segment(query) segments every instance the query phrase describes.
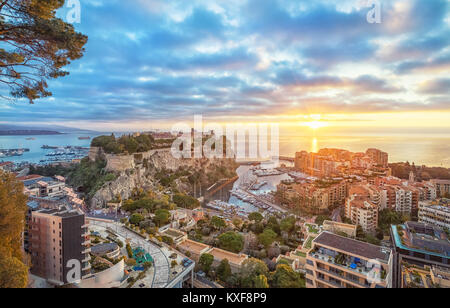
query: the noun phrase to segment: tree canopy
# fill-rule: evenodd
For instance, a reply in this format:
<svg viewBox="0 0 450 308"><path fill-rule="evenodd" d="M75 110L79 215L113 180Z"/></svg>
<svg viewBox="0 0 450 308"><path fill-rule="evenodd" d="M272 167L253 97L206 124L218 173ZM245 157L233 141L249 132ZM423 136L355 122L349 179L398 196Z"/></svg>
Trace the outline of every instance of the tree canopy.
<svg viewBox="0 0 450 308"><path fill-rule="evenodd" d="M261 244L265 246L266 248L270 246L275 240L277 238L277 234L271 229L268 228L264 230L264 232L259 235L258 238Z"/></svg>
<svg viewBox="0 0 450 308"><path fill-rule="evenodd" d="M275 273L273 274L272 281L272 287L277 288L305 288L305 281L300 274L295 272L289 265L283 264L278 264Z"/></svg>
<svg viewBox="0 0 450 308"><path fill-rule="evenodd" d="M56 11L64 5L65 0L1 0L0 5L0 42L2 42L0 49L0 82L8 87L12 96L18 98L27 98L31 104L38 98L52 96L51 92L47 90L47 80L65 76L70 73L62 69L73 61L82 57L85 50L84 47L87 42L87 36L77 32L72 25L56 17Z"/></svg>
<svg viewBox="0 0 450 308"><path fill-rule="evenodd" d="M263 215L258 212L253 212L248 215L248 219L251 221L260 222L263 220Z"/></svg>
<svg viewBox="0 0 450 308"><path fill-rule="evenodd" d="M232 274L231 268L228 260L227 259L223 259L218 266L216 270L217 274L221 281L226 282Z"/></svg>
<svg viewBox="0 0 450 308"><path fill-rule="evenodd" d="M226 250L236 253L238 253L242 250L244 245L244 241L243 236L237 233L231 231L222 234L218 237L219 241L219 247Z"/></svg>
<svg viewBox="0 0 450 308"><path fill-rule="evenodd" d="M210 273L209 272L214 261L214 256L210 254L206 253L205 253L201 255L199 259L199 265L202 270L206 273Z"/></svg>
<svg viewBox="0 0 450 308"><path fill-rule="evenodd" d="M17 181L14 175L0 171L0 288L23 288L27 286L28 268L23 261L22 248L22 233L24 229L25 215L27 209L26 204L26 197L23 193L23 184Z"/></svg>

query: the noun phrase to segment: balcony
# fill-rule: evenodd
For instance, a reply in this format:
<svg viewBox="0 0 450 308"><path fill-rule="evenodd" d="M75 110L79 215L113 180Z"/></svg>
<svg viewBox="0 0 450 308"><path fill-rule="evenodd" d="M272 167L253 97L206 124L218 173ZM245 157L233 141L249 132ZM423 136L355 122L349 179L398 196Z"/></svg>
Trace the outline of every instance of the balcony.
<svg viewBox="0 0 450 308"><path fill-rule="evenodd" d="M316 280L323 283L330 285L336 288L346 288L342 286L342 284L332 281L326 280L322 278L317 277Z"/></svg>
<svg viewBox="0 0 450 308"><path fill-rule="evenodd" d="M360 262L356 262L354 257L348 256L342 256L343 261L338 263L335 261L335 257L325 254L315 251L317 252L311 252L311 256L318 260L320 260L324 263L335 268L344 270L347 272L344 276L332 271L327 270L323 268L318 268L318 270L326 272L335 276L342 279L343 278L349 281L357 284L364 287L371 287L367 284L363 284L358 280L348 277L348 272L351 272L355 274L359 277L366 279L369 275L373 276L374 272L372 271L373 267L369 268L366 266L368 265L366 261L360 260ZM383 280L383 273L378 273L381 282L385 281L385 277Z"/></svg>

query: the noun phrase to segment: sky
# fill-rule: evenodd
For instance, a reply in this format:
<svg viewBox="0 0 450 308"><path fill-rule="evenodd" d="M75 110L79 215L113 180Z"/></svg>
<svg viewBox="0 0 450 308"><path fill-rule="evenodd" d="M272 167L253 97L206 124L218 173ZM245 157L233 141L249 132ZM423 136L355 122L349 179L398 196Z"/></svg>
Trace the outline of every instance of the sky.
<svg viewBox="0 0 450 308"><path fill-rule="evenodd" d="M295 126L315 126L315 122L322 122L319 126L360 128L437 130L444 133L450 131L450 0L381 0L381 23L368 23L366 16L371 9L365 0L318 0L314 1L288 0L171 0L81 0L81 23L74 26L89 37L84 57L68 66L71 75L49 82L52 98L41 99L31 106L26 100L8 101L0 98L0 124L46 123L94 129L102 131L168 128L173 122L192 120L194 115L202 115L207 121L224 122L275 122ZM64 18L68 9L64 9L58 14Z"/></svg>

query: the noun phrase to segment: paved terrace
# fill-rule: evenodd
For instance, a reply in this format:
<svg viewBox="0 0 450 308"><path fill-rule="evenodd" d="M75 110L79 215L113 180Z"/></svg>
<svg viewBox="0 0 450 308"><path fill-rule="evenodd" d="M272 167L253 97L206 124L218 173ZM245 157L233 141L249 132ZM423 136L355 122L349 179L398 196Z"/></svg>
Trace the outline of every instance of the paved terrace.
<svg viewBox="0 0 450 308"><path fill-rule="evenodd" d="M237 254L230 252L217 248L213 248L207 253L209 253L214 256L215 259L220 262L224 259L228 259L229 262L237 265L241 265L248 257L247 255L239 254Z"/></svg>

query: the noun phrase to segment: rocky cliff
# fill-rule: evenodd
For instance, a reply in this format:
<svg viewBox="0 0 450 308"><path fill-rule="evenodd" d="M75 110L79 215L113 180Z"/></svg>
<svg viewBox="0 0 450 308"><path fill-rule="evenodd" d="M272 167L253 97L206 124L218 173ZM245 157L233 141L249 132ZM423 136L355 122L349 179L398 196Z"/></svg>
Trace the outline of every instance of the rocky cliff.
<svg viewBox="0 0 450 308"><path fill-rule="evenodd" d="M192 172L213 170L217 165L228 169L234 171L236 167L234 160L230 159L210 159L206 158L196 159L176 159L171 153L170 149L153 150L148 152L131 155L104 155L100 149L91 150L90 159L106 158L107 164L106 169L110 172L114 172L119 175L114 181L107 183L99 190L94 195L90 203L92 208L97 208L101 207L119 195L125 200L131 197L132 193L135 188L142 188L145 190L156 189L158 182L155 178L155 174L160 170L176 171L182 168L192 170ZM183 182L178 179L176 183L180 191L189 192L190 188L188 183Z"/></svg>

